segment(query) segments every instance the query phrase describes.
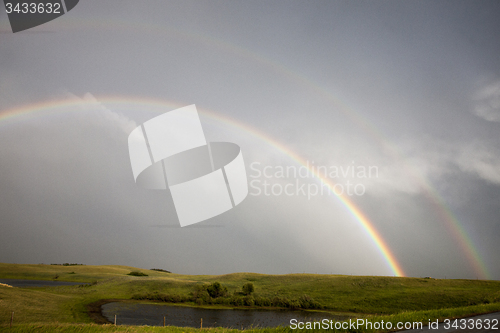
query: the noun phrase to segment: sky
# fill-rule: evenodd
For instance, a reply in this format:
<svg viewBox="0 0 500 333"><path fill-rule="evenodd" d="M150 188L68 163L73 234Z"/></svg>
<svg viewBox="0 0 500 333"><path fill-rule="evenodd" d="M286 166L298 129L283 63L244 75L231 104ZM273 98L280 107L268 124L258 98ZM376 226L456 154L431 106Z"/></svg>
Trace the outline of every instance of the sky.
<svg viewBox="0 0 500 333"><path fill-rule="evenodd" d="M500 279L500 113L500 3L496 1L185 1L82 0L70 12L50 22L22 32L12 33L5 10L0 10L0 263L75 263L160 268L183 274L224 274L243 271L271 274L304 273L482 279ZM134 183L127 142L130 131L153 117L195 103L207 141L233 142L241 147L250 191L245 200L233 209L196 225L181 228L169 190L146 190Z"/></svg>

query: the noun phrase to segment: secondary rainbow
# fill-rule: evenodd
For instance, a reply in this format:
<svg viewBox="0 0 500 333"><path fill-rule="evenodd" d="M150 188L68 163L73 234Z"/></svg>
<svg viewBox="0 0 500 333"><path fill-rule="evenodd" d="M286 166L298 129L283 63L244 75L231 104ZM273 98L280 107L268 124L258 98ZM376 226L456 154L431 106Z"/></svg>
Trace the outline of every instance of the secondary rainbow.
<svg viewBox="0 0 500 333"><path fill-rule="evenodd" d="M468 260L469 263L479 277L488 279L492 277L473 242L456 216L445 204L442 198L418 170L408 163L395 145L391 143L379 130L369 123L351 107L336 97L330 92L305 76L287 67L260 54L237 45L205 34L196 34L173 29L167 29L160 25L149 22L140 21L136 22L114 18L113 20L98 18L91 21L74 18L71 24L65 25L65 32L70 28L80 31L84 28L91 29L101 32L105 30L112 31L116 30L134 32L155 33L160 34L163 39L167 36L173 39L186 40L216 48L262 65L268 69L298 83L322 96L333 103L339 110L379 143L392 157L403 162L410 177L414 178L420 185L424 193L435 208L435 210L451 233ZM181 107L186 104L176 104ZM4 119L0 114L0 120ZM323 179L323 183L327 184Z"/></svg>
<svg viewBox="0 0 500 333"><path fill-rule="evenodd" d="M198 34L172 29L167 29L159 24L141 22L125 21L117 19L103 21L99 20L91 22L85 21L77 22L73 27L80 29L84 26L90 29L103 29L135 32L154 33L161 34L163 38L168 35L171 39L185 40L206 45L254 62L263 66L268 70L272 71L309 89L332 103L341 112L373 139L375 139L388 154L398 161L402 161L409 177L413 178L419 185L435 209L436 213L441 219L454 238L478 277L489 279L491 276L485 264L473 242L458 219L446 205L441 197L428 180L423 177L420 172L407 161L399 150L383 133L368 122L353 108L320 85L301 74L267 57L248 49L205 34Z"/></svg>

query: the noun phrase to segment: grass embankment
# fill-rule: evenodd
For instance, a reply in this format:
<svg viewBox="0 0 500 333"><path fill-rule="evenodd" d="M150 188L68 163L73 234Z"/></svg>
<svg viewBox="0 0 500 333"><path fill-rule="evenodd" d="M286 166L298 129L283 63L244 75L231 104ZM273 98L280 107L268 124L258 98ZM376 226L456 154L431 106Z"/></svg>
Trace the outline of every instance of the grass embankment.
<svg viewBox="0 0 500 333"><path fill-rule="evenodd" d="M67 286L44 288L16 288L0 287L0 331L8 329L11 311L15 312L14 316L15 332L33 331L48 332L95 332L99 331L142 332L155 332L151 328L125 327L116 327L88 325L84 326L74 323L89 323L93 321L88 312L88 305L103 299L131 299L135 295L145 295L155 292L189 298L198 285L218 281L227 288L229 293L239 292L245 283L252 282L255 287L254 297L296 299L303 295L307 295L323 306L327 311L356 313L361 316L374 315L373 320L384 314L384 320L407 321L447 318L500 310L500 281L462 280L446 280L410 278L300 274L280 275L266 275L250 273L240 273L216 276L182 275L124 266L68 266L0 264L0 278L52 280L57 276L57 280L87 283L95 283L88 286ZM141 272L149 276L136 276L126 275L133 271ZM215 332L230 331L226 329L211 329ZM34 330L33 322L43 326ZM276 332L282 329L264 330ZM196 329L181 329L190 332ZM169 327L172 332L177 330Z"/></svg>

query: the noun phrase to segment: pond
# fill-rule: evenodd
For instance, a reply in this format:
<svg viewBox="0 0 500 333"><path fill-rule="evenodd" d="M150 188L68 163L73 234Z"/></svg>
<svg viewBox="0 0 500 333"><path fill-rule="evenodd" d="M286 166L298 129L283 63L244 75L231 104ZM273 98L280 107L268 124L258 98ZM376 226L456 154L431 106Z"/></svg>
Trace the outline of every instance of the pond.
<svg viewBox="0 0 500 333"><path fill-rule="evenodd" d="M78 285L87 284L82 282L73 282L46 280L32 280L12 279L0 279L0 283L7 284L14 287L44 287L61 286Z"/></svg>
<svg viewBox="0 0 500 333"><path fill-rule="evenodd" d="M263 327L290 326L290 319L297 319L300 321L309 321L313 320L320 321L325 318L337 320L342 320L350 317L335 315L324 312L315 312L283 310L235 309L210 309L191 307L137 303L115 302L102 305L101 310L104 317L111 322L114 322L114 316L117 315L117 325L136 325L163 326L164 316L167 325L183 327L194 327L199 328L201 323L201 318L203 321L203 327L217 327L238 328Z"/></svg>

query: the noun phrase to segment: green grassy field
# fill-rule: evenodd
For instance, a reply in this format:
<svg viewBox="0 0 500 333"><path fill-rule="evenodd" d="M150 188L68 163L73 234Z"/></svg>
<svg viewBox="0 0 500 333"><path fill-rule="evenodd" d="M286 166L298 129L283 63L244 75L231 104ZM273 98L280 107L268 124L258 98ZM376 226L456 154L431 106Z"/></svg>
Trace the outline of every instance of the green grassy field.
<svg viewBox="0 0 500 333"><path fill-rule="evenodd" d="M135 332L176 331L191 332L197 329L155 328L92 325L93 319L88 312L88 305L104 299L120 299L129 300L135 295L156 292L173 295L188 296L198 285L217 281L228 288L229 294L241 290L242 285L250 281L255 285L255 296L271 298L278 297L294 299L306 294L325 307L325 311L336 312L346 312L359 316L369 316L386 320L415 320L427 322L428 319L457 317L500 310L500 281L463 280L356 276L302 274L278 275L266 275L250 273L240 273L216 276L204 275L181 275L123 266L75 266L0 264L0 278L52 280L57 276L57 280L87 283L94 283L87 287L67 286L44 288L12 288L0 286L0 331L25 332ZM288 328L259 329L258 332L271 331L292 331ZM8 328L12 311L14 311L14 330ZM149 276L129 276L130 271L143 272ZM226 329L209 329L217 332L230 331Z"/></svg>

